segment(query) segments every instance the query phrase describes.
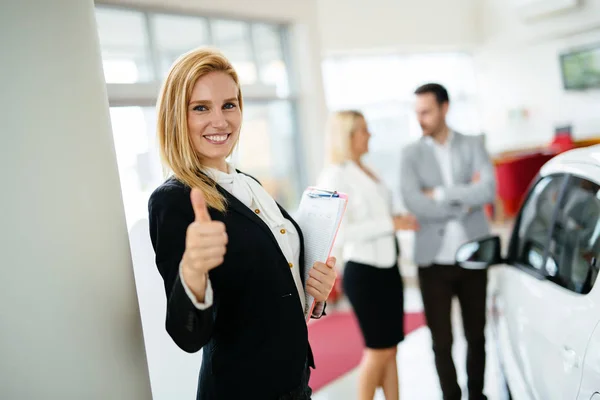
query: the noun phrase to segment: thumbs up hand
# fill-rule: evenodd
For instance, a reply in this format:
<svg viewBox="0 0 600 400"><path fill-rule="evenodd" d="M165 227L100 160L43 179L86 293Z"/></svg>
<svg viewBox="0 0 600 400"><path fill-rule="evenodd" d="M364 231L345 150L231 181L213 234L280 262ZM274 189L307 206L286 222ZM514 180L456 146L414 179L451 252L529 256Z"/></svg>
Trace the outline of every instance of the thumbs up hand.
<svg viewBox="0 0 600 400"><path fill-rule="evenodd" d="M195 295L198 301L203 302L206 288L207 273L211 270L223 263L226 247L228 240L224 223L217 221L212 221L208 211L205 199L201 190L194 188L191 192L191 201L195 216L195 221L189 225L186 235L186 246L182 261L182 272L185 282Z"/></svg>

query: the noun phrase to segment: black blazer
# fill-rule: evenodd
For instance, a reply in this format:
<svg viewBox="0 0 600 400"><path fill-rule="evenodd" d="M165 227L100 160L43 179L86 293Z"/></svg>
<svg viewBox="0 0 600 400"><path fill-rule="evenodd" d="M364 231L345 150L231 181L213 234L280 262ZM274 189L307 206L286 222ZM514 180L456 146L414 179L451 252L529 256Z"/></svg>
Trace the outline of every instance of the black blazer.
<svg viewBox="0 0 600 400"><path fill-rule="evenodd" d="M184 253L186 230L195 217L190 199L190 188L172 177L154 191L149 200L150 235L156 255L156 264L164 281L167 298L166 329L177 345L186 352L196 352L203 347L203 359L198 388L197 400L245 399L270 400L299 387L307 363L314 368L314 363L308 340L308 333L298 293L287 261L269 227L252 211L227 191L217 186L228 202L228 210L224 213L208 208L211 218L225 223L229 240L223 264L209 272L214 294L213 306L203 311L196 309L184 290L179 277L179 264ZM300 229L285 210L281 209L283 215L295 225L301 240L301 258L299 267L303 269L304 245Z"/></svg>

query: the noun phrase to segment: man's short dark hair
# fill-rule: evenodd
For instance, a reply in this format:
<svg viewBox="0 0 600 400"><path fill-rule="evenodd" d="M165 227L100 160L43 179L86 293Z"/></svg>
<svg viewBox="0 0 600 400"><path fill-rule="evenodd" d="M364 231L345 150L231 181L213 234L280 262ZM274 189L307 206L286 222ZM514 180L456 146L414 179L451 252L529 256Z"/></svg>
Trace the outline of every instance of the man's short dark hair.
<svg viewBox="0 0 600 400"><path fill-rule="evenodd" d="M449 103L449 96L447 91L445 87L439 84L435 83L427 83L417 88L414 93L417 95L420 95L430 93L434 94L438 104L441 105L445 103Z"/></svg>

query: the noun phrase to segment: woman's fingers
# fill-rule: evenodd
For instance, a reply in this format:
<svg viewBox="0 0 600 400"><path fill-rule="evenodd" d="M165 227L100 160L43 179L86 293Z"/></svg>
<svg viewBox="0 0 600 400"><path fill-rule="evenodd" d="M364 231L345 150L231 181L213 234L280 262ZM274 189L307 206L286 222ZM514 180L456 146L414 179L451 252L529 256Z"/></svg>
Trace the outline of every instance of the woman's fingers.
<svg viewBox="0 0 600 400"><path fill-rule="evenodd" d="M326 300L328 296L328 293L324 293L324 292L315 286L319 286L319 283L314 281L311 282L311 277L307 282L306 289L307 293L312 296L315 300L321 302Z"/></svg>

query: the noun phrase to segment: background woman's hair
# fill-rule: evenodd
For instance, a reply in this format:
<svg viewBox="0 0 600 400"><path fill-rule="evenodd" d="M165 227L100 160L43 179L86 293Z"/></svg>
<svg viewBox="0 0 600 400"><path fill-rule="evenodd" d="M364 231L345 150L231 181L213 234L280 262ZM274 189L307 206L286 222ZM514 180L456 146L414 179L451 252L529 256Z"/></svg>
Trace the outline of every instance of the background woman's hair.
<svg viewBox="0 0 600 400"><path fill-rule="evenodd" d="M352 133L355 131L357 120L365 118L361 112L354 110L344 110L331 113L326 126L326 164L341 164L351 158L351 150L350 146Z"/></svg>
<svg viewBox="0 0 600 400"><path fill-rule="evenodd" d="M221 211L226 210L226 200L218 190L215 182L200 172L204 169L188 131L187 117L189 104L194 86L198 79L212 72L223 72L231 76L237 86L240 112L243 108L243 101L238 76L231 63L218 50L207 48L198 48L182 55L173 64L161 89L157 103L157 131L162 161L167 173L171 174L188 186L199 188L204 194L208 206Z"/></svg>

